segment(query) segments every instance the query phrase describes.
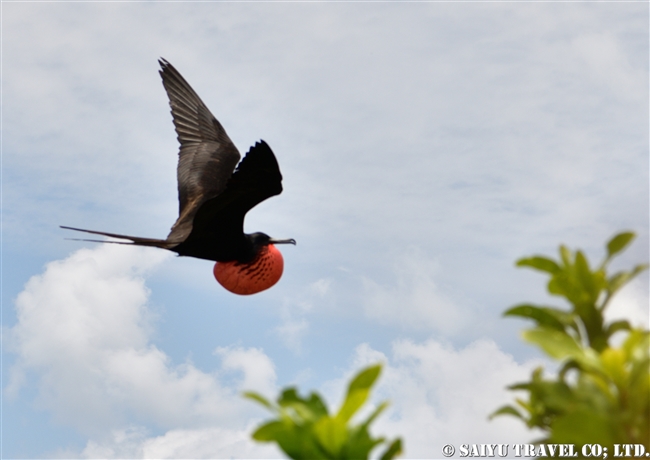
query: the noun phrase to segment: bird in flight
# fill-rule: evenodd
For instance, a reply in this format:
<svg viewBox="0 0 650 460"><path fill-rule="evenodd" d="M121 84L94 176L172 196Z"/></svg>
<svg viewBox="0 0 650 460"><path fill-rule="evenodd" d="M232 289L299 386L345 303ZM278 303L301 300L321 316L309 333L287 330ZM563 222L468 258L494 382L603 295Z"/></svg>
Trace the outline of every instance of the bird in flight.
<svg viewBox="0 0 650 460"><path fill-rule="evenodd" d="M282 192L282 178L277 161L270 147L262 140L251 147L242 161L240 154L222 126L178 71L168 62L161 58L159 72L169 99L173 121L180 145L177 173L179 204L179 216L166 239L144 238L64 226L61 228L105 236L129 241L82 240L89 241L155 247L170 250L180 255L215 261L214 276L223 287L234 293L244 295L257 293L273 286L281 277L284 265L282 256L275 244L296 244L295 239L275 239L262 232L246 234L243 229L244 219L247 212L261 202Z"/></svg>

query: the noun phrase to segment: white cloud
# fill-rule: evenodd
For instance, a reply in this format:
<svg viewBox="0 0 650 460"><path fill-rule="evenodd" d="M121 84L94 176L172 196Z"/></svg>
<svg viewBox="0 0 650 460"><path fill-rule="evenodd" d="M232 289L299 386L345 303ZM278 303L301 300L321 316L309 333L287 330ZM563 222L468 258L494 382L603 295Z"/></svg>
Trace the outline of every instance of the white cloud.
<svg viewBox="0 0 650 460"><path fill-rule="evenodd" d="M82 248L66 259L48 264L43 274L31 278L16 301L18 323L10 330L10 346L18 356L13 371L14 378L5 393L16 397L25 375L34 375L38 382L38 403L56 419L90 437L83 455L92 457L141 456L167 457L178 455L194 457L244 456L271 450L258 450L249 439L252 415L257 408L239 395L244 388L274 394L276 376L273 364L260 348L222 347L216 350L222 361L221 370L215 373L204 372L190 363L175 365L164 352L151 343L151 313L143 275L166 259L168 255L159 251L138 248L104 245L92 250ZM232 385L224 385L217 375L240 371L243 377ZM147 438L147 426L168 431L162 436Z"/></svg>
<svg viewBox="0 0 650 460"><path fill-rule="evenodd" d="M504 352L491 340L486 339L473 342L464 348L458 349L437 340L431 339L421 343L416 343L410 340L398 340L393 343L391 355L387 356L364 343L357 347L347 378L363 366L380 362L385 363L373 401L388 399L392 403L385 414L379 418L373 431L374 435L401 436L405 444L405 458L440 458L442 445L453 444L457 449L459 444L502 443L526 443L537 437L539 433L528 431L522 423L512 418L501 416L489 422L488 416L499 407L513 401L513 393L506 390L506 386L516 382L528 380L532 369L540 363L527 362L523 364L516 363L512 356ZM326 384L325 388L328 395L341 395L347 380L337 379Z"/></svg>
<svg viewBox="0 0 650 460"><path fill-rule="evenodd" d="M290 313L286 312L283 315L283 322L278 326L274 330L278 337L289 350L298 355L303 352L302 341L309 330L309 322L304 318L294 318Z"/></svg>
<svg viewBox="0 0 650 460"><path fill-rule="evenodd" d="M286 299L280 313L282 321L280 325L273 330L277 336L287 348L297 355L301 355L303 351L302 341L310 330L310 324L306 317L313 309L315 304L327 296L331 291L331 280L327 279L319 279L300 291L298 295Z"/></svg>
<svg viewBox="0 0 650 460"><path fill-rule="evenodd" d="M81 249L65 260L50 263L43 274L32 278L17 299L18 324L11 329L11 344L18 355L16 374L35 373L39 382L39 403L57 418L90 437L81 455L85 457L183 457L187 458L276 456L278 452L271 446L256 446L249 439L249 433L259 421L253 415L254 405L238 396L241 390L250 389L269 395L277 393L275 366L261 348L219 347L214 351L221 359L221 368L215 373L206 373L190 363L174 365L166 354L151 343L151 314L147 304L148 294L142 275L166 259L165 253L144 249L105 245L92 250ZM530 364L520 365L489 340L478 341L459 351L434 339L418 344L408 340L395 341L390 358L366 345L357 347L353 361L354 370L370 362L387 362L378 395L392 399L391 412L377 426L378 430L406 437L408 457L436 455L444 443L509 442L528 439L527 434L507 420L486 421L487 414L512 398L504 390L505 385L527 377ZM325 385L326 393L340 397L346 380L338 379ZM224 385L217 376L239 371L243 376L230 386ZM326 295L328 283L318 282L309 288L317 298ZM162 428L164 435L150 436L147 426ZM19 389L19 381L9 390L15 394Z"/></svg>
<svg viewBox="0 0 650 460"><path fill-rule="evenodd" d="M17 325L11 329L9 347L18 354L17 364L12 370L13 375L20 376L31 370L42 375L39 401L42 406L54 411L57 417L80 427L89 427L85 418L91 415L96 424L114 423L119 417L110 401L102 397L103 388L107 388L104 371L121 354L137 350L151 358L156 356L156 350L147 345L152 316L145 303L148 295L142 275L163 261L168 255L159 251L104 245L93 250L81 249L65 260L49 263L43 274L31 278L16 299ZM17 392L19 379L12 379L6 392L10 396Z"/></svg>
<svg viewBox="0 0 650 460"><path fill-rule="evenodd" d="M364 303L364 309L366 316L386 324L396 324L412 330L430 330L446 336L451 336L455 334L469 322L469 313L463 306L455 304L439 287L434 279L440 270L437 263L427 260L421 255L412 250L398 258L394 271L394 278L389 282L380 284L368 278L363 279L366 292Z"/></svg>
<svg viewBox="0 0 650 460"><path fill-rule="evenodd" d="M114 431L110 440L103 442L89 441L80 456L84 458L248 458L252 459L267 458L284 458L275 446L270 444L255 444L250 441L250 433L255 425L250 425L245 429L237 430L220 427L190 430L186 429L171 430L160 436L147 437L145 431L140 428L134 428Z"/></svg>
<svg viewBox="0 0 650 460"><path fill-rule="evenodd" d="M592 71L592 77L608 86L613 93L628 100L641 102L638 96L647 89L647 69L633 66L623 50L620 41L610 32L582 35L573 40L572 46L574 51L579 58L585 61Z"/></svg>
<svg viewBox="0 0 650 460"><path fill-rule="evenodd" d="M219 347L215 350L215 354L222 357L222 369L226 371L241 371L243 374L243 378L238 386L246 390L256 391L265 394L273 393L276 388L275 384L276 380L275 366L269 357L260 349L252 348L246 349L239 347Z"/></svg>

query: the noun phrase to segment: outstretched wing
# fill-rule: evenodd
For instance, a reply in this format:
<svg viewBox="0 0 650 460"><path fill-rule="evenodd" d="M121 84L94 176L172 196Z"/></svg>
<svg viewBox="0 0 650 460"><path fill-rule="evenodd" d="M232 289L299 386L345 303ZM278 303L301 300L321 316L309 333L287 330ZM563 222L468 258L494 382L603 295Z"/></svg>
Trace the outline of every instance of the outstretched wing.
<svg viewBox="0 0 650 460"><path fill-rule="evenodd" d="M173 120L180 144L179 161L177 171L179 203L179 216L167 238L167 242L178 243L184 241L191 232L195 215L202 204L223 192L227 185L240 158L239 153L220 123L211 113L196 93L174 67L162 58L159 62L161 66L160 74L169 99Z"/></svg>
<svg viewBox="0 0 650 460"><path fill-rule="evenodd" d="M219 195L205 202L195 215L193 232L200 233L205 232L216 233L226 238L243 233L243 223L245 215L250 209L266 199L282 192L282 178L277 161L271 149L263 140L255 144L248 152L229 181L225 190Z"/></svg>

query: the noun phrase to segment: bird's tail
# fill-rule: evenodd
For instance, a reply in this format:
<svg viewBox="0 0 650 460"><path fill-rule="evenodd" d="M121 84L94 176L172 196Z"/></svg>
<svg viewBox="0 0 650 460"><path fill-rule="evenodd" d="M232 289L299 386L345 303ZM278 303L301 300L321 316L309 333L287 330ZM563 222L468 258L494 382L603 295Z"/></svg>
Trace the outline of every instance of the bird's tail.
<svg viewBox="0 0 650 460"><path fill-rule="evenodd" d="M60 226L60 228L94 234L120 239L130 240L130 242L84 239L72 239L74 240L104 243L121 244L142 246L155 247L166 249L170 249L178 243L172 243L165 240L137 237L104 232L83 229L65 226Z"/></svg>

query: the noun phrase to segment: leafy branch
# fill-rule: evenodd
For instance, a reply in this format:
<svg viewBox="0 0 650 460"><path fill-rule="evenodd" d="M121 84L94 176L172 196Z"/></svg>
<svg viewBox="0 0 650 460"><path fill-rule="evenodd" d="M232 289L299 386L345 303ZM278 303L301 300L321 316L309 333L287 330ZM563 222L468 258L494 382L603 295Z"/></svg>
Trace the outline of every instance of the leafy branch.
<svg viewBox="0 0 650 460"><path fill-rule="evenodd" d="M374 448L387 441L383 437L373 438L369 432L369 425L388 407L388 402L383 402L360 424L353 425L349 421L368 399L372 387L381 372L381 365L375 365L362 370L356 375L349 384L345 400L337 413L330 415L326 405L320 396L315 392L304 398L299 395L296 389L292 387L284 389L274 404L256 392L245 392L244 396L259 403L275 414L276 418L261 425L253 434L253 439L259 442L275 442L292 459L318 460L323 459L367 459ZM380 457L381 460L393 459L402 452L402 442L399 438L391 442Z"/></svg>
<svg viewBox="0 0 650 460"><path fill-rule="evenodd" d="M558 261L542 256L537 256L520 259L516 266L532 268L549 274L548 291L553 295L564 297L572 305L569 311L553 307L523 304L510 308L503 315L525 318L536 322L536 327L524 331L523 338L541 349L552 358L563 362L556 379L544 379L542 366L534 370L530 381L512 385L508 389L528 391L528 400L516 398L516 406L506 404L490 416L507 415L518 417L530 428L539 427L547 436L538 442L583 444L597 442L604 446L619 443L644 444L650 451L650 334L649 330L633 329L626 319L608 323L604 322L604 312L616 292L649 266L646 264L637 265L630 270L607 275L607 266L613 257L625 249L634 238L633 232L624 232L613 237L607 244L607 256L597 268L592 269L584 253L578 249L574 254L564 246L560 246L560 257ZM621 347L615 348L609 342L614 333L624 331L627 335Z"/></svg>

